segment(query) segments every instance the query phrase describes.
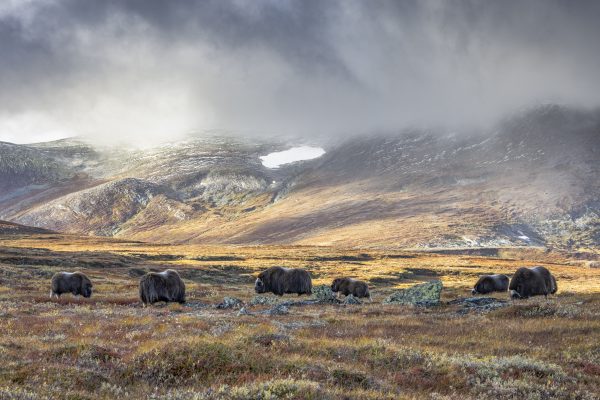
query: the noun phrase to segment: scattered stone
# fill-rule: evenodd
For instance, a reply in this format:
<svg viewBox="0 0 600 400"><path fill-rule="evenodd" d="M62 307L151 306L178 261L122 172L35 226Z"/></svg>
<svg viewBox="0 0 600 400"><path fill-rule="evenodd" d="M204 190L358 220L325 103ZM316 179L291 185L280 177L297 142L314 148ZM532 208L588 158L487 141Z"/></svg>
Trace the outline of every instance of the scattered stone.
<svg viewBox="0 0 600 400"><path fill-rule="evenodd" d="M468 313L472 311L477 312L487 312L495 310L509 305L508 301L499 299L492 297L471 297L469 298L463 298L450 301L446 304L453 305L460 305L463 307L457 312L460 314L464 314Z"/></svg>
<svg viewBox="0 0 600 400"><path fill-rule="evenodd" d="M313 296L319 303L329 303L336 304L341 302L337 298L335 293L332 291L330 286L324 285L319 285L312 288Z"/></svg>
<svg viewBox="0 0 600 400"><path fill-rule="evenodd" d="M363 303L357 298L351 294L348 294L350 295L346 296L342 303L348 305L359 305Z"/></svg>
<svg viewBox="0 0 600 400"><path fill-rule="evenodd" d="M595 269L596 268L600 268L600 261L591 261L588 263L588 267L591 268Z"/></svg>
<svg viewBox="0 0 600 400"><path fill-rule="evenodd" d="M442 282L438 280L429 282L416 285L407 289L396 291L384 300L383 304L397 304L421 306L430 306L439 305L441 293L443 287Z"/></svg>
<svg viewBox="0 0 600 400"><path fill-rule="evenodd" d="M274 297L266 296L261 296L257 295L252 298L249 304L253 306L260 305L276 305L282 303L282 300L279 299Z"/></svg>
<svg viewBox="0 0 600 400"><path fill-rule="evenodd" d="M269 315L284 315L289 314L289 308L284 304L279 304L274 307L266 312Z"/></svg>
<svg viewBox="0 0 600 400"><path fill-rule="evenodd" d="M217 305L216 308L219 309L224 309L239 308L243 306L243 302L239 299L231 297L224 297L223 302Z"/></svg>
<svg viewBox="0 0 600 400"><path fill-rule="evenodd" d="M247 310L246 307L242 307L238 312L237 316L248 315L252 315L252 313Z"/></svg>

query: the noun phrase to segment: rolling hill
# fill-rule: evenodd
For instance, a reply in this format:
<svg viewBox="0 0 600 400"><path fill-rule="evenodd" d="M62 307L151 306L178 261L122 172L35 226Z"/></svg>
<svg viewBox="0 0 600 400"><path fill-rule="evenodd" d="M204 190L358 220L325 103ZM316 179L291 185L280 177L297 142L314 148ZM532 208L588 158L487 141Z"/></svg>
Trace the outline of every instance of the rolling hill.
<svg viewBox="0 0 600 400"><path fill-rule="evenodd" d="M23 146L3 143L0 147L0 218L18 223L65 232L179 243L296 244L415 248L539 246L583 252L597 252L600 241L600 112L547 105L521 112L498 123L490 132L464 133L412 129L392 134L366 135L319 143L328 152L318 159L290 164L274 170L264 167L258 157L303 143L292 140L242 139L215 134L145 150L99 148L76 139Z"/></svg>

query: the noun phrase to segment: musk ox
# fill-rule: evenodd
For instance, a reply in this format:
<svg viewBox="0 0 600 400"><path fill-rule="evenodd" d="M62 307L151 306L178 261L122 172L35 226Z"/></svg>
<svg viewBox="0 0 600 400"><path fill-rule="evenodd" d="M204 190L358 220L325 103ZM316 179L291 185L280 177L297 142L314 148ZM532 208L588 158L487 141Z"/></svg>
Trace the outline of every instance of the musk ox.
<svg viewBox="0 0 600 400"><path fill-rule="evenodd" d="M86 298L91 297L93 285L88 277L84 274L80 272L58 272L51 278L51 288L50 299L54 296L58 298L64 293L70 293L74 296L78 296L81 295Z"/></svg>
<svg viewBox="0 0 600 400"><path fill-rule="evenodd" d="M153 272L146 273L140 280L139 287L139 292L140 298L144 306L155 303L159 301L185 303L185 285L178 273L174 270L169 269L159 273Z"/></svg>
<svg viewBox="0 0 600 400"><path fill-rule="evenodd" d="M531 296L542 295L554 294L557 290L556 280L549 270L544 267L539 266L537 267L527 268L523 267L518 269L513 276L509 284L510 296L512 299L527 298Z"/></svg>
<svg viewBox="0 0 600 400"><path fill-rule="evenodd" d="M360 298L371 298L368 286L366 282L360 281L355 279L349 278L343 277L345 278L337 278L333 280L331 287L332 291L338 293L338 297L341 294L347 296L351 294L355 297Z"/></svg>
<svg viewBox="0 0 600 400"><path fill-rule="evenodd" d="M259 274L255 282L255 289L256 293L262 293L271 292L277 295L281 296L286 293L297 293L299 296L303 294L312 295L312 282L309 273L303 269L291 269L280 267L271 267Z"/></svg>
<svg viewBox="0 0 600 400"><path fill-rule="evenodd" d="M472 290L472 295L479 294L487 294L493 292L506 292L508 288L509 284L509 279L507 275L501 274L496 274L492 275L482 275L477 282Z"/></svg>

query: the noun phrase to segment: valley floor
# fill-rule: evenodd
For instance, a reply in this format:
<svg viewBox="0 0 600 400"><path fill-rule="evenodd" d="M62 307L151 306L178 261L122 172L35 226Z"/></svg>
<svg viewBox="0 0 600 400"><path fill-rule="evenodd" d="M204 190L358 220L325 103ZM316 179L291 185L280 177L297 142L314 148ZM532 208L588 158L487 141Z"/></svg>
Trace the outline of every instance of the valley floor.
<svg viewBox="0 0 600 400"><path fill-rule="evenodd" d="M175 399L418 399L422 398L445 399L595 399L600 398L600 270L541 250L495 249L490 256L298 246L233 246L165 245L50 234L0 236L0 399L105 399L130 398ZM254 276L261 270L274 265L306 268L311 272L314 285L329 284L333 278L343 274L367 280L372 288L373 302L360 305L314 304L289 306L282 315L270 315L274 304L252 305ZM474 308L450 301L471 296L469 291L479 274L495 272L511 274L520 266L545 265L558 278L558 295L508 303L496 309ZM177 269L187 285L188 303L141 307L137 298L137 281L146 270ZM444 283L441 306L425 308L380 304L394 290L438 278ZM50 276L61 270L81 270L93 280L96 290L91 299L76 299L66 295L59 300L49 300ZM226 296L240 298L245 304L244 310L215 308ZM303 300L295 296L268 297L270 302ZM505 301L508 295L493 296Z"/></svg>

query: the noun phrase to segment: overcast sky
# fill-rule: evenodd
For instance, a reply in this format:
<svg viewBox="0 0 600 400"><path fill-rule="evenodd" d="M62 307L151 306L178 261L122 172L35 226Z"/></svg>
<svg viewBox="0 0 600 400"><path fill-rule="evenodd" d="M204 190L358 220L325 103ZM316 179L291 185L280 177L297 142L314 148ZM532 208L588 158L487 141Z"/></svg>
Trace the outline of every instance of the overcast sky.
<svg viewBox="0 0 600 400"><path fill-rule="evenodd" d="M208 129L224 129L243 134L278 134L307 136L340 135L400 129L408 125L483 125L517 108L551 102L593 107L600 105L600 1L542 0L437 1L267 0L259 1L121 0L1 0L0 5L0 140L25 143L81 134L100 141L152 142Z"/></svg>

